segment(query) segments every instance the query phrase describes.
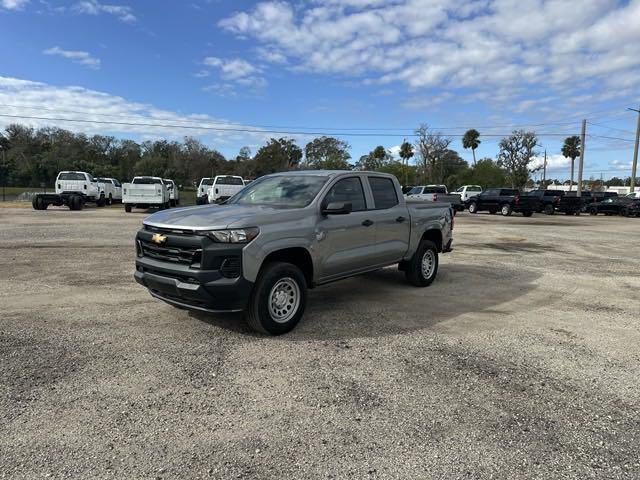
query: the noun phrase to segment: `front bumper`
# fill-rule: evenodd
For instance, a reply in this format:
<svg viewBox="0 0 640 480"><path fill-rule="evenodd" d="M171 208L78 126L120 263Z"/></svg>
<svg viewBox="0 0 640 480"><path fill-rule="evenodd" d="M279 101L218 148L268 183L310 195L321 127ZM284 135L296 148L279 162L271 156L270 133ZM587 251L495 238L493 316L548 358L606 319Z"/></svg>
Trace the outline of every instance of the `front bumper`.
<svg viewBox="0 0 640 480"><path fill-rule="evenodd" d="M162 247L153 248L149 241L154 231L141 230L138 234L136 248L137 252L135 280L148 289L151 295L176 307L211 312L237 312L245 309L254 284L242 277L242 245L216 243L205 237L166 234L167 239ZM194 256L189 259L189 251Z"/></svg>

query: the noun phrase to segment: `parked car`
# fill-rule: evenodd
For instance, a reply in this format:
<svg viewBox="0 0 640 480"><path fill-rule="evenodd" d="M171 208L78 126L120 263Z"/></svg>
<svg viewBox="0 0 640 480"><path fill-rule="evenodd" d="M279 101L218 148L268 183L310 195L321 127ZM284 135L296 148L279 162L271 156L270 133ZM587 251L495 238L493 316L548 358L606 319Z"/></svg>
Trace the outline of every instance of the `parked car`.
<svg viewBox="0 0 640 480"><path fill-rule="evenodd" d="M129 183L123 184L123 197L122 201L126 212L131 212L133 208L146 208L157 207L161 209L170 208L170 196L169 191L164 181L161 177L137 176Z"/></svg>
<svg viewBox="0 0 640 480"><path fill-rule="evenodd" d="M404 196L408 200L414 200L436 202L446 203L451 204L456 211L462 211L464 208L459 194L448 194L447 187L444 185L427 185L425 186L415 186Z"/></svg>
<svg viewBox="0 0 640 480"><path fill-rule="evenodd" d="M101 190L97 180L90 174L86 172L72 171L61 171L57 176L55 183L55 194L48 193L38 194L33 197L32 202L33 208L37 210L46 210L49 205L61 206L63 205L67 206L72 210L81 210L87 202L95 202L98 207L104 206L106 202L104 194Z"/></svg>
<svg viewBox="0 0 640 480"><path fill-rule="evenodd" d="M203 205L208 203L208 197L207 199L208 191L209 187L213 184L214 178L206 177L201 179L197 189L196 200L196 205Z"/></svg>
<svg viewBox="0 0 640 480"><path fill-rule="evenodd" d="M540 201L540 204L538 212L543 212L548 215L553 215L556 211L570 215L579 215L582 209L583 204L582 199L575 196L571 196L565 195L565 192L561 190L546 190L540 189L530 191L525 195L537 197Z"/></svg>
<svg viewBox="0 0 640 480"><path fill-rule="evenodd" d="M175 182L171 179L163 179L168 190L169 191L170 205L172 207L179 205L179 190Z"/></svg>
<svg viewBox="0 0 640 480"><path fill-rule="evenodd" d="M540 200L534 196L521 196L519 190L506 188L489 188L478 195L470 198L467 203L467 207L470 213L474 214L483 211L488 211L491 215L499 211L504 216L509 216L514 212L522 213L523 216L530 217L535 212L540 210Z"/></svg>
<svg viewBox="0 0 640 480"><path fill-rule="evenodd" d="M636 199L619 196L607 198L600 202L593 203L588 206L588 213L592 215L596 215L601 213L607 215L619 215L626 206L632 203Z"/></svg>
<svg viewBox="0 0 640 480"><path fill-rule="evenodd" d="M219 203L224 201L236 194L244 188L244 181L242 177L238 176L225 175L215 176L212 185L208 188L207 195L207 199L208 203Z"/></svg>
<svg viewBox="0 0 640 480"><path fill-rule="evenodd" d="M454 220L452 209L440 203L426 202L406 204L397 179L391 175L373 172L324 171L295 171L262 176L225 204L204 208L192 207L170 212L160 212L146 218L136 238L137 252L135 279L149 290L151 295L176 307L211 312L244 311L249 324L258 331L275 335L290 331L300 320L306 307L307 289L391 265L397 264L411 285L425 288L435 280L438 268L438 254L451 250Z"/></svg>
<svg viewBox="0 0 640 480"><path fill-rule="evenodd" d="M104 177L99 177L97 180L103 194L105 195L106 203L110 205L115 202L122 200L122 187L120 183L117 179Z"/></svg>
<svg viewBox="0 0 640 480"><path fill-rule="evenodd" d="M640 217L640 197L635 198L631 196L631 202L621 208L620 214L626 217Z"/></svg>
<svg viewBox="0 0 640 480"><path fill-rule="evenodd" d="M455 193L460 195L461 202L466 203L471 197L479 195L483 190L481 186L475 185L465 185L458 188Z"/></svg>

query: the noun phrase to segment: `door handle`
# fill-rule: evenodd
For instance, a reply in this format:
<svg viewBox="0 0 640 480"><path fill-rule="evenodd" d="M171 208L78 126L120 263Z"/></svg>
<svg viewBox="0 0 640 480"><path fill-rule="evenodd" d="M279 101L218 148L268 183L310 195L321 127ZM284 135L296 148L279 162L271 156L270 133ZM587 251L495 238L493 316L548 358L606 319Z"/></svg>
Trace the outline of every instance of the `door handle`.
<svg viewBox="0 0 640 480"><path fill-rule="evenodd" d="M363 226L368 227L372 225L373 225L374 222L368 219L362 222L362 224Z"/></svg>
<svg viewBox="0 0 640 480"><path fill-rule="evenodd" d="M406 220L405 217L401 216L400 216L396 218L396 222L401 223L405 221Z"/></svg>

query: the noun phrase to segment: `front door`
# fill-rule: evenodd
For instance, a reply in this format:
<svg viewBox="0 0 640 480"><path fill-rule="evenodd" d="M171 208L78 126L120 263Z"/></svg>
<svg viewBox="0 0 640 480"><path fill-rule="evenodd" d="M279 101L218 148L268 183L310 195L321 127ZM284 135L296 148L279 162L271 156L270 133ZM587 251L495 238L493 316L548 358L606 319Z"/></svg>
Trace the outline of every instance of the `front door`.
<svg viewBox="0 0 640 480"><path fill-rule="evenodd" d="M363 185L359 175L338 180L331 188L323 200L322 205L338 202L343 203L352 203L352 212L348 214L328 215L321 217L316 234L320 256L320 281L325 281L365 269L375 263L375 227L371 217L371 212L367 210Z"/></svg>

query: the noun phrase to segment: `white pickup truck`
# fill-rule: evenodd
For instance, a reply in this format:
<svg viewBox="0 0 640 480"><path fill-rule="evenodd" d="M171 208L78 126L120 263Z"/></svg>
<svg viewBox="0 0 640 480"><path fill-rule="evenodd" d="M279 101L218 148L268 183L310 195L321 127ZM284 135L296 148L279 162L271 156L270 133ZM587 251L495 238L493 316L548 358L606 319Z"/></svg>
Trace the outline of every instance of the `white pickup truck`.
<svg viewBox="0 0 640 480"><path fill-rule="evenodd" d="M207 193L208 203L219 203L226 200L242 190L245 186L243 178L239 176L222 175L215 177L213 183L209 188Z"/></svg>
<svg viewBox="0 0 640 480"><path fill-rule="evenodd" d="M404 196L408 200L416 200L433 202L448 203L457 211L463 210L463 206L460 195L456 194L449 194L446 185L428 185L424 186L415 186Z"/></svg>
<svg viewBox="0 0 640 480"><path fill-rule="evenodd" d="M207 197L208 193L208 189L213 183L214 179L209 177L205 177L200 180L197 191L196 196L196 205L203 205L208 203Z"/></svg>
<svg viewBox="0 0 640 480"><path fill-rule="evenodd" d="M157 207L160 209L170 208L170 195L167 187L161 177L137 176L129 183L123 184L123 194L122 201L126 212L131 212L133 208L145 208Z"/></svg>
<svg viewBox="0 0 640 480"><path fill-rule="evenodd" d="M32 204L33 208L37 210L46 210L49 205L61 206L66 205L72 210L81 210L87 202L95 202L98 207L104 206L106 202L105 196L101 191L98 181L90 174L86 172L74 171L63 171L58 174L55 183L55 194L48 193L38 194L33 197Z"/></svg>
<svg viewBox="0 0 640 480"><path fill-rule="evenodd" d="M163 179L166 186L169 192L170 202L170 206L173 207L179 205L179 191L178 187L175 182L171 179Z"/></svg>
<svg viewBox="0 0 640 480"><path fill-rule="evenodd" d="M479 195L483 191L481 186L477 185L465 185L458 188L454 193L459 194L463 203L467 202L470 198Z"/></svg>
<svg viewBox="0 0 640 480"><path fill-rule="evenodd" d="M122 187L120 183L117 179L105 177L97 178L98 184L100 188L101 193L104 194L107 204L110 205L115 202L122 200Z"/></svg>

